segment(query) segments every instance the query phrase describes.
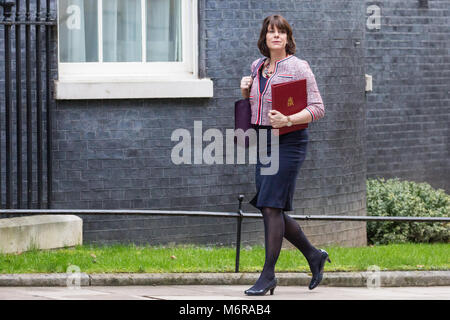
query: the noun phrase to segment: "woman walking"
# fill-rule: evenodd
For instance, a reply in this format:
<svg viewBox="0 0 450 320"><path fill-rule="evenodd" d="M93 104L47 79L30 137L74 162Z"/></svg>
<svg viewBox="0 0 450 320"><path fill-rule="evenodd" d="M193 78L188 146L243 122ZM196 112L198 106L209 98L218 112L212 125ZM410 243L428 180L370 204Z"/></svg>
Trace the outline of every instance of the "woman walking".
<svg viewBox="0 0 450 320"><path fill-rule="evenodd" d="M324 116L324 105L313 74L307 62L294 56L296 46L289 23L281 15L272 15L264 19L258 42L258 48L264 57L253 62L251 68L252 74L256 74L255 78L248 76L241 78L241 90L244 98L250 98L252 113L251 123L257 132L257 139L258 157L255 176L257 193L250 203L262 212L264 222L265 242L265 263L260 277L252 287L244 292L248 295L265 295L269 290L272 295L277 284L275 276L275 265L279 255L284 237L302 252L307 260L312 273L312 279L309 285L309 290L317 287L322 279L325 260L331 262L325 250L315 248L308 240L297 222L284 212L293 210L292 204L297 174L305 158L308 141L308 132L306 128L284 134L279 137L279 171L273 175L261 175L260 171L265 165L260 162L259 155L259 149L260 129L268 130L267 155L270 156L271 140L271 130L281 127L307 123L318 120ZM287 82L301 79L307 79L307 90L308 106L300 112L289 116L284 115L276 110L272 110L271 100L271 85L276 83Z"/></svg>

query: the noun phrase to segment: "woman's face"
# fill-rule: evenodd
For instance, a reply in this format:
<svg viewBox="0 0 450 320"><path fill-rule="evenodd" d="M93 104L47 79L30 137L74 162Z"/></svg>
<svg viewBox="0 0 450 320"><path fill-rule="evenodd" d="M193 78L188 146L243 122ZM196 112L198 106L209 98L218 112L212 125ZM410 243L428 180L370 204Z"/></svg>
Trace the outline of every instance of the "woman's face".
<svg viewBox="0 0 450 320"><path fill-rule="evenodd" d="M285 49L287 42L287 33L284 31L279 31L276 26L273 26L269 25L268 30L266 34L266 43L269 50L276 50Z"/></svg>

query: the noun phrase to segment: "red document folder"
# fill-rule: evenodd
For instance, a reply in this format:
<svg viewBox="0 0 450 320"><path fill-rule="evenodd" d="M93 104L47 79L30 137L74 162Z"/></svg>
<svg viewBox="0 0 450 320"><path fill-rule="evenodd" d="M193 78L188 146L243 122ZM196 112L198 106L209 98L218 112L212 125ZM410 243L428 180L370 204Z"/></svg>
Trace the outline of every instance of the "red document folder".
<svg viewBox="0 0 450 320"><path fill-rule="evenodd" d="M272 108L287 116L297 113L307 107L307 86L306 79L291 81L272 85ZM278 128L279 132L278 136L290 132L302 129L307 128L309 124L300 124Z"/></svg>

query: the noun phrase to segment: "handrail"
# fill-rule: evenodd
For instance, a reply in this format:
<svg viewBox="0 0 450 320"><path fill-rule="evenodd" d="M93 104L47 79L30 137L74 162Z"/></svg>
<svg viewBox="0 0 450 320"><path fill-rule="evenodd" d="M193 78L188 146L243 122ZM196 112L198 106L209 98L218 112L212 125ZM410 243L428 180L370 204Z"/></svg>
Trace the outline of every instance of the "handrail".
<svg viewBox="0 0 450 320"><path fill-rule="evenodd" d="M105 214L110 215L161 215L194 216L232 217L239 218L262 218L262 213L249 213L198 211L158 210L138 210L132 209L128 210L100 209L0 209L0 214L25 214L68 214L101 215ZM393 217L391 216L356 216L334 215L291 215L289 216L297 220L317 220L352 221L393 221L416 222L450 222L450 217L424 217L402 216Z"/></svg>

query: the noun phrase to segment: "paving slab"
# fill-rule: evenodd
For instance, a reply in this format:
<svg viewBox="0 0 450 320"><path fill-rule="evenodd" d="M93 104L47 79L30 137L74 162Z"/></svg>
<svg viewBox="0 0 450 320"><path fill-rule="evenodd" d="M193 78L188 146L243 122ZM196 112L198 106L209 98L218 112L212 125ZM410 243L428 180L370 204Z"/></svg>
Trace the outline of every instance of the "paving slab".
<svg viewBox="0 0 450 320"><path fill-rule="evenodd" d="M170 286L97 286L73 288L55 287L0 287L0 300L150 300L239 300L243 301L264 300L384 300L450 300L450 286L424 287L384 287L373 289L361 287L333 287L321 285L313 290L303 286L277 286L274 295L268 295L261 297L255 297L245 296L244 291L250 286L238 285L174 285Z"/></svg>

